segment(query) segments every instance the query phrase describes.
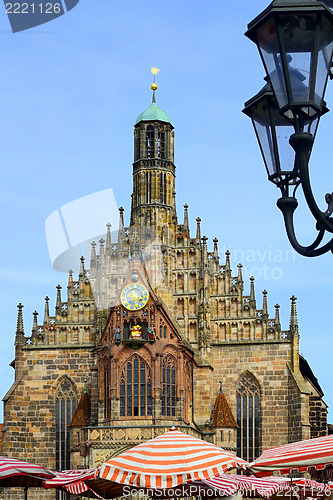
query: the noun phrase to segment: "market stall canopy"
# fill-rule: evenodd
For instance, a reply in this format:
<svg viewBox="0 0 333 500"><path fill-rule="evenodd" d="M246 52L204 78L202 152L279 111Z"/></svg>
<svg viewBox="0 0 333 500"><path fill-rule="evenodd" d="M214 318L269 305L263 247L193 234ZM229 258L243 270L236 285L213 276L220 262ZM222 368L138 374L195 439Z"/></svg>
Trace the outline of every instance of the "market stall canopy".
<svg viewBox="0 0 333 500"><path fill-rule="evenodd" d="M287 474L292 470L297 470L300 472L306 472L311 466L318 470L325 469L326 466L333 464L333 435L316 438L292 443L278 447L265 450L259 458L249 464L249 470L257 476L261 477L270 475L272 471L279 471L283 474Z"/></svg>
<svg viewBox="0 0 333 500"><path fill-rule="evenodd" d="M0 486L3 487L19 486L26 487L38 487L43 485L43 481L48 478L55 477L56 473L52 471L48 470L41 466L29 463L16 459L0 456Z"/></svg>
<svg viewBox="0 0 333 500"><path fill-rule="evenodd" d="M173 429L168 432L140 444L102 464L100 471L100 477L122 484L136 487L153 488L171 488L194 480L207 479L214 477L234 468L241 468L246 469L248 462L208 442Z"/></svg>
<svg viewBox="0 0 333 500"><path fill-rule="evenodd" d="M70 470L57 473L57 476L44 482L44 489L54 488L75 495L81 495L92 498L114 498L122 496L123 492L123 486L98 477L98 468L93 469L77 470Z"/></svg>
<svg viewBox="0 0 333 500"><path fill-rule="evenodd" d="M210 479L204 481L207 485L216 490L219 496L223 496L232 495L237 492L241 492L243 497L254 497L258 496L267 498L284 491L290 489L290 480L287 478L282 478L270 477L266 479L258 478L254 476L245 476L230 474L227 474Z"/></svg>

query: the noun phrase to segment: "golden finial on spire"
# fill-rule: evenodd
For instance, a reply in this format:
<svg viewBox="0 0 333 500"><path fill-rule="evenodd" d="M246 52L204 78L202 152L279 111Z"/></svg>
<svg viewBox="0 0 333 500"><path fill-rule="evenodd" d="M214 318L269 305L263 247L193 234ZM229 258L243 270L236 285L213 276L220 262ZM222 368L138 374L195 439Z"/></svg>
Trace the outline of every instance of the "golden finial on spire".
<svg viewBox="0 0 333 500"><path fill-rule="evenodd" d="M155 67L152 67L151 70L152 74L153 72L154 78L154 82L151 84L151 88L153 91L157 90L158 87L155 81L156 74L161 70Z"/></svg>

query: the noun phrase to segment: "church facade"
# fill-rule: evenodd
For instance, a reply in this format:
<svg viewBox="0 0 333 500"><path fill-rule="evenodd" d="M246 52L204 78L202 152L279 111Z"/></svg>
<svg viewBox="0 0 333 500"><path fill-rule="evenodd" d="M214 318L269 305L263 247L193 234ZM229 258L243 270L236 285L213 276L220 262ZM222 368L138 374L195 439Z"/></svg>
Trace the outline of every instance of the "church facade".
<svg viewBox="0 0 333 500"><path fill-rule="evenodd" d="M83 256L77 279L70 270L65 298L61 286L57 286L55 313L50 315L49 297L46 297L43 321L39 322L35 311L31 335L25 333L23 323L23 305L19 303L15 343L15 381L4 398L3 454L36 463L57 470L94 467L134 445L167 431L173 425L184 432L210 441L251 461L266 448L294 441L327 434L327 410L319 384L306 360L299 353L299 336L296 308L296 298L292 296L289 330L281 329L278 304L272 317L268 311L266 290L257 301L254 278L244 284L241 263L234 275L231 268L229 251L220 262L217 239L213 239L213 249L209 251L207 238L201 235L201 219L197 218L196 234L190 234L188 208L185 204L181 224L176 210L174 148L174 128L167 114L157 106L155 96L156 87L154 83L152 105L138 117L134 129L133 191L129 224L125 225L124 210L120 208L117 239L107 223L106 238L92 243L90 265L86 266ZM55 498L55 493L48 491L41 494L37 491L30 493L30 498ZM6 498L19 498L18 493L8 490Z"/></svg>

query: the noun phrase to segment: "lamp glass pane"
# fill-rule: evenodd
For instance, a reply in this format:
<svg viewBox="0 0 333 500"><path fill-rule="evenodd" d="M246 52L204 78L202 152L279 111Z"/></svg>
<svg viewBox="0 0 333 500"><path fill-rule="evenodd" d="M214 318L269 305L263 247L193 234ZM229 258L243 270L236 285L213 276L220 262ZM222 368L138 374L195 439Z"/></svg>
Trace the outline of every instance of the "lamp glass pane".
<svg viewBox="0 0 333 500"><path fill-rule="evenodd" d="M285 125L277 124L275 128L276 138L277 142L280 161L280 165L281 171L286 172L291 172L294 170L295 158L295 153L294 149L290 146L289 141L290 137L294 132L294 127L286 122L285 121Z"/></svg>
<svg viewBox="0 0 333 500"><path fill-rule="evenodd" d="M253 123L259 144L262 154L265 165L269 176L275 173L278 169L274 152L273 141L270 127L253 119Z"/></svg>
<svg viewBox="0 0 333 500"><path fill-rule="evenodd" d="M317 26L317 16L314 12L307 14L291 14L281 15L279 20L281 43L281 49L285 54L285 62L287 65L286 77L289 81L286 82L287 90L290 85L290 104L295 105L307 102L310 98L312 60L314 52L316 35L318 31Z"/></svg>
<svg viewBox="0 0 333 500"><path fill-rule="evenodd" d="M251 116L264 161L267 171L269 177L280 172L292 172L294 168L295 153L289 142L290 136L294 133L294 129L291 123L283 116L279 114L274 98L270 97L261 100L254 105L251 109Z"/></svg>
<svg viewBox="0 0 333 500"><path fill-rule="evenodd" d="M331 22L325 17L322 18L321 29L319 47L317 69L316 74L315 97L317 96L322 99L324 98L325 91L329 72L332 59L333 45L333 28Z"/></svg>
<svg viewBox="0 0 333 500"><path fill-rule="evenodd" d="M257 43L271 84L280 108L284 107L287 104L288 100L284 77L281 62L280 49L274 17L272 17L257 30Z"/></svg>

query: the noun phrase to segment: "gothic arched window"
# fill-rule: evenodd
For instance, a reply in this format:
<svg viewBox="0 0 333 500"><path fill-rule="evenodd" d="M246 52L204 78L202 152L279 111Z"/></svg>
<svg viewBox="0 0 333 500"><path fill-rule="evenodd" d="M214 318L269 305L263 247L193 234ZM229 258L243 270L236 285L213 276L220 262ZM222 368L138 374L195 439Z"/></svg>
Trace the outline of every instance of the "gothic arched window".
<svg viewBox="0 0 333 500"><path fill-rule="evenodd" d="M154 127L151 125L150 124L147 128L146 133L146 137L147 157L149 158L154 158L155 155L154 150Z"/></svg>
<svg viewBox="0 0 333 500"><path fill-rule="evenodd" d="M190 422L191 415L190 410L191 412L192 404L192 368L190 362L186 359L184 365L185 387L185 392L184 397L185 395L184 408L184 418L186 423Z"/></svg>
<svg viewBox="0 0 333 500"><path fill-rule="evenodd" d="M104 371L103 375L104 389L104 414L106 419L109 419L111 416L111 402L110 393L111 381L110 364L110 360L106 358L104 362Z"/></svg>
<svg viewBox="0 0 333 500"><path fill-rule="evenodd" d="M163 359L162 374L163 381L162 404L162 416L176 416L176 367L174 358L169 355Z"/></svg>
<svg viewBox="0 0 333 500"><path fill-rule="evenodd" d="M238 426L237 433L237 454L244 459L250 462L256 459L259 455L259 407L260 389L259 384L255 377L250 373L246 373L241 377L237 390L237 422Z"/></svg>
<svg viewBox="0 0 333 500"><path fill-rule="evenodd" d="M60 381L55 393L55 425L56 465L56 471L70 469L70 456L69 452L70 448L70 431L68 425L71 420L76 408L77 394L74 385L69 378L65 377Z"/></svg>
<svg viewBox="0 0 333 500"><path fill-rule="evenodd" d="M159 130L158 133L158 158L163 159L165 159L165 132L161 130Z"/></svg>
<svg viewBox="0 0 333 500"><path fill-rule="evenodd" d="M127 363L122 370L120 384L120 416L138 417L151 416L152 414L152 387L151 374L150 370L144 361L135 355Z"/></svg>

